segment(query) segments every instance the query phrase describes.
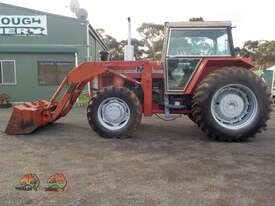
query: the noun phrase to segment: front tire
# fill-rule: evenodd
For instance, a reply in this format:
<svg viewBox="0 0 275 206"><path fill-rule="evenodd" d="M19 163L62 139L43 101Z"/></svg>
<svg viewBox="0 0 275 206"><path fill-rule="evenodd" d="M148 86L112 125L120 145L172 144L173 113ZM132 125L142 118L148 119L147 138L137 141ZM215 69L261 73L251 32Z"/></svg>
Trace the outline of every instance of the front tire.
<svg viewBox="0 0 275 206"><path fill-rule="evenodd" d="M269 115L272 110L271 105L270 93L263 81L253 73L243 68L237 67L227 67L210 73L198 86L194 94L192 113L195 121L198 125L210 138L225 141L245 141L252 137L254 137L257 132L261 132L266 126L266 121L269 119Z"/></svg>
<svg viewBox="0 0 275 206"><path fill-rule="evenodd" d="M101 136L107 138L126 138L131 136L136 129L140 123L142 115L142 108L138 99L134 93L130 89L123 87L119 87L112 86L104 88L98 92L96 96L91 99L88 106L87 111L87 115L88 121L91 127Z"/></svg>

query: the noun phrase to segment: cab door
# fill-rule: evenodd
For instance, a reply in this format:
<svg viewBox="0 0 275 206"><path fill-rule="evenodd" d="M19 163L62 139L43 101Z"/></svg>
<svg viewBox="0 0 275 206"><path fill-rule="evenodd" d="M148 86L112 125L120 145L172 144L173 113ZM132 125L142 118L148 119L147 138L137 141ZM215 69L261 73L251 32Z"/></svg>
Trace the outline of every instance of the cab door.
<svg viewBox="0 0 275 206"><path fill-rule="evenodd" d="M165 70L166 74L165 73L166 79L165 78L166 84L166 89L167 93L175 93L180 94L184 93L185 89L187 86L193 75L200 63L201 59L202 58L183 58L167 57L166 60Z"/></svg>

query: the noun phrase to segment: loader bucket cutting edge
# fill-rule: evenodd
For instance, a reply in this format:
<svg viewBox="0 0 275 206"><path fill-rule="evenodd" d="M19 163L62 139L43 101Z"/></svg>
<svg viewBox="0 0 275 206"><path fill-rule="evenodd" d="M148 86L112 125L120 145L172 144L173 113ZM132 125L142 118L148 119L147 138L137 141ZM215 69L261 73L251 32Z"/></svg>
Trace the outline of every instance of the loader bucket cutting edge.
<svg viewBox="0 0 275 206"><path fill-rule="evenodd" d="M44 107L45 105L43 101L39 101L39 102L28 103L20 105L14 107L13 110L11 117L5 131L6 134L12 135L25 134L29 134L36 130L39 127L47 124L51 122L52 121L45 121L43 115Z"/></svg>

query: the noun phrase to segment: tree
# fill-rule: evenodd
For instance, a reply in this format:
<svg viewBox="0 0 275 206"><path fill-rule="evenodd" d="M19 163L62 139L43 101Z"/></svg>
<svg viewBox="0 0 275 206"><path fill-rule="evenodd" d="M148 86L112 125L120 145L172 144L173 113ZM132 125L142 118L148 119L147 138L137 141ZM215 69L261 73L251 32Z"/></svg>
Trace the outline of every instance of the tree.
<svg viewBox="0 0 275 206"><path fill-rule="evenodd" d="M131 45L134 46L134 56L136 60L140 60L143 59L144 53L145 55L145 50L143 49L145 45L145 42L142 40L135 39L131 39ZM123 48L128 44L128 40L122 40L120 43Z"/></svg>
<svg viewBox="0 0 275 206"><path fill-rule="evenodd" d="M245 42L243 48L236 47L235 50L236 55L240 57L247 57L251 58L253 65L257 68L261 70L269 67L275 65L275 41L252 41L250 40Z"/></svg>
<svg viewBox="0 0 275 206"><path fill-rule="evenodd" d="M250 52L253 53L255 53L258 48L260 42L258 41L254 41L248 40L250 41L246 41L244 44L244 48Z"/></svg>
<svg viewBox="0 0 275 206"><path fill-rule="evenodd" d="M124 58L124 49L128 42L127 40L118 41L113 37L112 36L105 33L104 29L96 29L96 30L99 35L103 40L108 48L109 54L111 60L123 60ZM143 40L133 39L131 39L131 43L134 47L134 51L135 59L137 60L141 60L143 57L145 52L144 48L143 50L145 44Z"/></svg>
<svg viewBox="0 0 275 206"><path fill-rule="evenodd" d="M238 47L236 48L235 49L236 55L242 57L246 57L247 59L247 57L251 58L251 59L254 63L256 59L256 53L259 45L259 41L252 41L250 40L245 42L243 47L242 49Z"/></svg>
<svg viewBox="0 0 275 206"><path fill-rule="evenodd" d="M272 41L265 41L259 45L258 49L256 50L255 59L256 65L260 66L259 67L259 69L264 69L272 66L275 65L275 42L274 40Z"/></svg>
<svg viewBox="0 0 275 206"><path fill-rule="evenodd" d="M106 45L108 49L110 58L112 60L123 60L124 56L124 52L122 44L119 42L113 37L112 36L105 33L104 29L96 29L97 32L101 38L102 38Z"/></svg>
<svg viewBox="0 0 275 206"><path fill-rule="evenodd" d="M142 39L142 40L145 44L144 57L151 60L160 60L164 36L164 26L160 24L148 23L143 23L137 30L140 35L141 35Z"/></svg>

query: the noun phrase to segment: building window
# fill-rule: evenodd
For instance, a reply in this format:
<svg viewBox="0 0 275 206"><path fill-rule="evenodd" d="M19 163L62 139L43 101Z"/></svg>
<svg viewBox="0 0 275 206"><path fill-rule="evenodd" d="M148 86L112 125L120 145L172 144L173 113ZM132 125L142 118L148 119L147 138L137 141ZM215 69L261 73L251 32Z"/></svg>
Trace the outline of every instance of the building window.
<svg viewBox="0 0 275 206"><path fill-rule="evenodd" d="M38 81L40 85L57 85L61 84L61 83L65 77L73 68L73 62L61 61L39 61L38 64Z"/></svg>
<svg viewBox="0 0 275 206"><path fill-rule="evenodd" d="M7 85L12 85L16 84L16 73L15 64L15 60L0 60L0 84Z"/></svg>

